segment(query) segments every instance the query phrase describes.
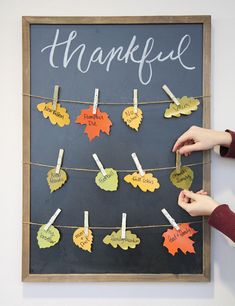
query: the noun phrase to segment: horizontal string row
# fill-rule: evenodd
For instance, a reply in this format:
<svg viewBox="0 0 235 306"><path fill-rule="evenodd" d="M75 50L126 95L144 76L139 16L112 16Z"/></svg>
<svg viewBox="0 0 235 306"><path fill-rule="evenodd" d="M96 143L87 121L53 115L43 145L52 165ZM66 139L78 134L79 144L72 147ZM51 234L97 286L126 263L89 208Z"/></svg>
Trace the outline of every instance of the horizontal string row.
<svg viewBox="0 0 235 306"><path fill-rule="evenodd" d="M62 169L67 170L77 171L86 172L98 172L101 170L97 169L82 168L66 167L61 167ZM169 170L174 169L177 167L175 166L171 166L169 167L161 167L155 168L143 169L143 171L150 172L165 170ZM55 165L51 165L33 162L24 162L25 165L31 165L35 166L51 168L55 168ZM211 161L207 161L209 162L201 162L182 165L182 167L185 166L189 167L194 166L202 165L211 163ZM123 173L130 173L138 171L137 169L133 170L134 169L128 169L122 170L118 169L118 170L115 169L116 172Z"/></svg>
<svg viewBox="0 0 235 306"><path fill-rule="evenodd" d="M142 229L155 228L168 227L172 227L172 225L170 224L163 224L159 225L147 225L127 226L126 229ZM121 229L120 225L119 227L100 226L89 226L90 229L97 230L110 230L114 229L113 230ZM70 228L75 229L80 227L84 227L85 226L73 225L58 225L54 224L55 227L62 228ZM45 224L40 223L23 221L23 224L33 225L37 226L41 226ZM203 222L201 219L200 221L184 222L178 222L178 224L185 223L192 224L201 223Z"/></svg>
<svg viewBox="0 0 235 306"><path fill-rule="evenodd" d="M58 99L58 102L66 103L70 103L88 105L92 105L95 103L93 102L85 102L76 100ZM160 100L158 101L138 102L138 105L147 105L156 104L171 103L174 101L170 100ZM99 105L114 105L112 106L119 105L133 105L133 102L99 102ZM26 96L34 98L46 100L51 101L53 100L53 98L40 96L27 93L23 93L23 96ZM203 96L195 96L190 98L200 99L204 99L203 98L207 99L210 98L210 95L207 95Z"/></svg>

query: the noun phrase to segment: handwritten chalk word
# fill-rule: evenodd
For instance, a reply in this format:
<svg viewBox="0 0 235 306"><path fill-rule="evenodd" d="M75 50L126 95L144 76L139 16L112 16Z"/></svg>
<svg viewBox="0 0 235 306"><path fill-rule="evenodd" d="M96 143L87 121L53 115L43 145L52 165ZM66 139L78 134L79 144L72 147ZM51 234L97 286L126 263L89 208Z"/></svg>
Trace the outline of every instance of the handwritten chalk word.
<svg viewBox="0 0 235 306"><path fill-rule="evenodd" d="M49 49L49 65L54 68L59 68L62 66L66 69L72 61L76 60L77 69L82 73L87 73L94 62L104 66L106 71L110 71L110 68L113 61L122 62L126 64L130 61L138 66L138 74L139 80L144 86L150 83L152 78L153 70L152 64L156 62L174 61L178 61L183 68L187 70L194 70L196 66L190 66L184 62L183 56L189 48L191 43L191 37L188 33L181 37L177 46L167 51L162 51L153 37L146 38L146 41L138 41L137 35L133 35L129 43L125 48L122 46L113 47L109 50L104 50L106 48L99 46L92 51L92 47L88 46L84 43L78 42L78 32L74 30L70 32L67 39L63 41L60 41L60 29L57 29L52 43L42 48L40 53L42 53ZM62 60L60 57L61 51L63 55ZM145 71L146 75L144 78L144 72Z"/></svg>

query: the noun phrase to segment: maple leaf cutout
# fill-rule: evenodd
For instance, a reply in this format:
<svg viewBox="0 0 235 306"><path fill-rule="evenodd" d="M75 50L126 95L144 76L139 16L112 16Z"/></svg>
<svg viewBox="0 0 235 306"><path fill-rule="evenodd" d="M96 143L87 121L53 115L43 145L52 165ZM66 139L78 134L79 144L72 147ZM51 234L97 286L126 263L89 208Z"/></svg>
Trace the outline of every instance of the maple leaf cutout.
<svg viewBox="0 0 235 306"><path fill-rule="evenodd" d="M197 231L190 227L191 226L187 223L181 223L183 224L179 224L180 230L177 231L175 228L171 229L169 229L165 232L163 233L162 237L165 239L163 245L164 246L168 249L168 252L174 256L178 251L178 249L182 249L181 250L185 255L187 252L191 253L195 253L195 250L193 246L194 242L194 241L189 238L190 237L194 235Z"/></svg>
<svg viewBox="0 0 235 306"><path fill-rule="evenodd" d="M82 109L80 115L77 117L75 122L81 124L85 124L86 126L85 130L84 131L88 136L89 140L91 141L96 137L100 136L100 130L108 135L110 134L110 128L112 125L111 119L110 121L109 116L106 112L101 112L99 108L97 108L96 114L93 114L93 106L91 106L87 109L83 110Z"/></svg>

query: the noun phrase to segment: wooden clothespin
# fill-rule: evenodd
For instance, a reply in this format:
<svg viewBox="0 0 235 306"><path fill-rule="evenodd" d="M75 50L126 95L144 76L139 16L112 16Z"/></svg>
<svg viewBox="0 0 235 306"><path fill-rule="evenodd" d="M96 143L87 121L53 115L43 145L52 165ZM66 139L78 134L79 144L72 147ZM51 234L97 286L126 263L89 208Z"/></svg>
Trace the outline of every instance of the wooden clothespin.
<svg viewBox="0 0 235 306"><path fill-rule="evenodd" d="M55 173L58 174L59 174L62 163L64 151L65 150L61 149L59 151L57 162Z"/></svg>
<svg viewBox="0 0 235 306"><path fill-rule="evenodd" d="M177 106L181 104L180 103L178 100L170 90L167 86L168 85L163 85L162 87L163 89L173 101Z"/></svg>
<svg viewBox="0 0 235 306"><path fill-rule="evenodd" d="M126 239L126 219L127 215L126 213L122 213L122 219L121 234L121 239Z"/></svg>
<svg viewBox="0 0 235 306"><path fill-rule="evenodd" d="M88 211L84 211L84 233L85 237L87 237L89 233L89 221L88 219L89 215Z"/></svg>
<svg viewBox="0 0 235 306"><path fill-rule="evenodd" d="M99 88L98 90L96 87L94 96L93 109L93 114L96 114L97 109L98 105L99 90Z"/></svg>
<svg viewBox="0 0 235 306"><path fill-rule="evenodd" d="M57 105L59 94L59 87L60 86L56 85L54 87L53 102L52 109L55 111L57 107Z"/></svg>
<svg viewBox="0 0 235 306"><path fill-rule="evenodd" d="M162 212L163 213L170 223L176 230L180 230L180 228L173 218L171 216L167 211L165 208L161 210Z"/></svg>
<svg viewBox="0 0 235 306"><path fill-rule="evenodd" d="M60 213L61 211L62 210L58 208L56 211L45 226L44 229L46 232L49 228L54 222Z"/></svg>
<svg viewBox="0 0 235 306"><path fill-rule="evenodd" d="M145 174L145 172L144 172L137 156L136 153L132 153L131 155L139 172L141 176L144 176Z"/></svg>
<svg viewBox="0 0 235 306"><path fill-rule="evenodd" d="M178 175L181 171L181 153L180 155L179 150L177 150L176 153L176 172Z"/></svg>
<svg viewBox="0 0 235 306"><path fill-rule="evenodd" d="M134 109L134 113L137 113L138 111L138 91L139 90L135 89L133 91L133 101Z"/></svg>
<svg viewBox="0 0 235 306"><path fill-rule="evenodd" d="M93 153L95 154L92 155L95 161L103 176L106 176L107 174L104 168L97 155L98 154Z"/></svg>

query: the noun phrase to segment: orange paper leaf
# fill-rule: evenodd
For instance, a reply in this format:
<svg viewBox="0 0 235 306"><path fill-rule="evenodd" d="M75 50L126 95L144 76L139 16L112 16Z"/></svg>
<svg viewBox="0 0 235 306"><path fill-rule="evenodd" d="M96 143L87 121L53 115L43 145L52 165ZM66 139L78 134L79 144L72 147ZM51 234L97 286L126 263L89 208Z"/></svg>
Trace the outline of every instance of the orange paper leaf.
<svg viewBox="0 0 235 306"><path fill-rule="evenodd" d="M169 229L165 232L163 233L162 237L165 239L163 245L164 246L168 249L168 252L174 256L178 251L178 249L182 249L181 250L185 255L187 252L191 253L195 253L195 250L193 246L194 242L194 241L189 238L190 237L194 235L197 231L190 227L191 226L187 223L181 223L183 224L179 224L180 230L177 231L175 228L171 229Z"/></svg>
<svg viewBox="0 0 235 306"><path fill-rule="evenodd" d="M75 122L81 124L85 124L86 126L85 131L83 132L87 133L88 137L90 141L94 139L96 137L100 136L100 130L108 135L110 134L110 128L112 125L112 123L110 119L108 114L104 112L101 112L99 108L97 108L96 114L93 114L93 106L90 106L88 109L82 110L79 116L77 117Z"/></svg>

